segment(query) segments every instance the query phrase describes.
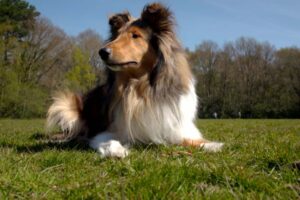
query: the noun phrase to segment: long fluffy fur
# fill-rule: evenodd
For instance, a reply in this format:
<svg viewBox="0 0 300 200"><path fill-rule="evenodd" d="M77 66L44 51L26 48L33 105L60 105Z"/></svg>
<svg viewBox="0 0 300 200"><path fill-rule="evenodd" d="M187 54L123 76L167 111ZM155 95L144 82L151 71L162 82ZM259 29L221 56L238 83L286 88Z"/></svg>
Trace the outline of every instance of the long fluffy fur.
<svg viewBox="0 0 300 200"><path fill-rule="evenodd" d="M58 125L61 129L63 133L64 135L65 133L65 139L71 139L77 136L83 128L83 124L80 118L81 106L81 102L80 97L70 92L61 92L54 95L53 99L53 103L48 110L47 117L47 130L51 130L55 125Z"/></svg>
<svg viewBox="0 0 300 200"><path fill-rule="evenodd" d="M223 143L210 142L203 139L201 134L193 122L197 109L197 96L195 92L194 81L183 49L178 41L174 32L174 19L172 14L169 9L157 3L145 6L140 19L135 20L126 12L111 17L109 21L111 32L110 42L113 42L121 31L133 24L142 28L147 28L152 30L150 42L157 55L157 59L153 68L149 73L137 78L124 79L121 75L109 70L107 72L108 78L106 84L98 87L91 91L82 98L70 93L61 93L54 98L54 102L49 109L47 122L49 126L58 125L66 134L69 139L81 135L86 135L90 138L90 146L98 151L104 156L112 156L123 157L128 154L127 148L123 147L121 143L126 144L140 142L145 143L168 144L196 145L210 151L217 151L222 147ZM192 142L197 141L197 144Z"/></svg>

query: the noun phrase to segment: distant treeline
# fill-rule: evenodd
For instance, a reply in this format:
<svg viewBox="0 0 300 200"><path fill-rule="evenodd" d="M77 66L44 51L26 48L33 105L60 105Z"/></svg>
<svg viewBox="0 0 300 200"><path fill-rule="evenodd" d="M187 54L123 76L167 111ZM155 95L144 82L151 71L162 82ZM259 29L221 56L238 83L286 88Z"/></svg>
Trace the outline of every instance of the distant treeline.
<svg viewBox="0 0 300 200"><path fill-rule="evenodd" d="M277 50L273 46L266 42L261 43L251 38L240 38L234 42L230 42L219 48L215 43L210 41L204 42L197 47L195 51L189 53L190 62L193 68L198 81L197 88L198 95L200 98L200 104L199 117L212 117L213 113L217 113L219 117L226 118L231 117L254 118L300 118L300 49L295 47L285 48Z"/></svg>
<svg viewBox="0 0 300 200"><path fill-rule="evenodd" d="M29 117L44 117L48 106L51 100L50 96L57 90L67 89L81 93L105 81L104 67L98 55L98 51L102 43L101 37L95 32L87 29L76 37L70 37L48 20L40 16L39 12L27 2L20 0L0 0L0 117L12 117L16 118ZM208 118L214 117L223 118L231 117L254 118L278 118L283 117L293 118L300 117L300 49L296 47L285 48L277 50L267 42L262 43L250 38L239 38L234 42L230 42L221 47L211 41L202 42L194 51L187 50L187 55L197 80L197 91L200 102L198 116Z"/></svg>

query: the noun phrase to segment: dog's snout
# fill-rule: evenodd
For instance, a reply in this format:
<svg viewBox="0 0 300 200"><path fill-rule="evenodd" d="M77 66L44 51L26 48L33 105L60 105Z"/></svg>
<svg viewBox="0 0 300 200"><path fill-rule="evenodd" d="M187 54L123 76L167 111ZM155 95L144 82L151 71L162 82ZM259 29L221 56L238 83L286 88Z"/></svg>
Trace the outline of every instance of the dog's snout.
<svg viewBox="0 0 300 200"><path fill-rule="evenodd" d="M101 58L101 59L105 61L108 60L108 59L111 54L111 49L109 48L102 48L99 50L99 54Z"/></svg>

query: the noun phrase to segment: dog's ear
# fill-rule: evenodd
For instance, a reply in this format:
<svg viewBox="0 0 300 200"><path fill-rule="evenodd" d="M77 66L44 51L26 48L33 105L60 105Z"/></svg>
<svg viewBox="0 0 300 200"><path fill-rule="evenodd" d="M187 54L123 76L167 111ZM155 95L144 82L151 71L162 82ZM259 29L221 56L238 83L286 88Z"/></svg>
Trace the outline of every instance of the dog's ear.
<svg viewBox="0 0 300 200"><path fill-rule="evenodd" d="M162 68L165 63L164 58L161 52L162 51L158 51L158 55L157 60L155 66L151 72L150 74L149 81L151 86L156 86L157 81L161 72Z"/></svg>
<svg viewBox="0 0 300 200"><path fill-rule="evenodd" d="M153 86L155 89L157 91L163 88L162 84L159 84L160 80L164 80L164 72L165 74L167 69L166 67L168 62L171 60L172 52L177 47L178 43L175 36L173 29L175 22L172 12L166 7L159 3L153 3L145 6L142 12L141 17L141 21L145 23L146 25L150 27L153 33L150 41L153 47L157 53L157 60L155 65L150 75L149 81L151 86Z"/></svg>
<svg viewBox="0 0 300 200"><path fill-rule="evenodd" d="M141 17L142 21L143 21L150 26L154 33L159 34L168 32L172 31L174 22L174 19L172 14L170 10L166 7L159 3L153 3L145 6L142 12Z"/></svg>
<svg viewBox="0 0 300 200"><path fill-rule="evenodd" d="M113 15L109 18L109 22L111 35L112 38L116 37L118 34L119 29L125 25L131 18L131 17L130 13L126 11L127 12L120 13Z"/></svg>

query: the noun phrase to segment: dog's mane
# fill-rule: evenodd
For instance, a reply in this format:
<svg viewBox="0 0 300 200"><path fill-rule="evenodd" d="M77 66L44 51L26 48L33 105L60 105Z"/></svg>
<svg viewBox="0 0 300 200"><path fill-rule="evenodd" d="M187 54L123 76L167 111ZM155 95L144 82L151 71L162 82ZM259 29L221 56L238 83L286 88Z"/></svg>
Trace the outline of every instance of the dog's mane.
<svg viewBox="0 0 300 200"><path fill-rule="evenodd" d="M176 37L174 30L175 21L169 9L158 3L153 3L145 7L139 19L133 19L127 11L113 16L109 20L111 34L108 43L101 48L99 53L103 61L108 65L106 69L107 79L105 84L97 87L86 94L82 98L73 93L64 93L54 98L54 102L49 108L47 120L49 126L56 125L60 126L67 139L77 139L87 141L92 148L98 151L105 157L125 157L128 153L127 147L121 145L138 143L151 144L173 144L195 146L211 151L219 151L223 143L211 142L205 140L193 122L197 109L197 97L192 75L184 51Z"/></svg>
<svg viewBox="0 0 300 200"><path fill-rule="evenodd" d="M152 93L154 99L155 98L171 96L173 98L187 91L191 78L191 73L184 51L177 39L174 30L175 21L173 15L170 10L159 3L155 3L150 5L146 5L142 13L141 18L133 22L131 20L132 18L128 12L117 14L111 17L109 21L111 32L110 41L114 39L119 29L127 23L141 24L141 26L149 26L153 31L150 42L157 53L157 61L152 71L146 79L141 79L140 83L144 82L139 90L142 95L144 89ZM108 74L109 80L115 79L116 72L109 72L111 70L107 70ZM116 84L112 81L107 84Z"/></svg>
<svg viewBox="0 0 300 200"><path fill-rule="evenodd" d="M176 104L177 106L181 95L187 92L192 81L192 75L184 51L179 42L174 31L175 21L173 16L170 10L158 3L155 3L150 5L146 5L143 11L140 19L134 20L127 11L113 16L109 20L111 34L109 41L114 40L117 36L120 28L131 23L139 23L143 26L149 27L152 31L150 42L157 54L157 59L152 71L146 76L141 77L138 79L129 79L125 84L119 81L117 72L112 71L108 69L106 71L107 80L105 84L86 95L87 101L84 101L86 106L90 108L88 100L90 96L98 96L98 101L103 101L101 107L105 106L106 108L100 109L102 113L97 113L98 117L93 117L93 119L106 119L105 124L101 130L107 128L113 119L113 112L117 106L121 106L127 122L127 126L130 127L130 123L133 118L138 118L139 114L153 110L156 105L168 104L176 112ZM84 118L91 118L87 115L93 110L93 108L88 109ZM86 121L92 126L96 122L90 119ZM99 97L104 94L106 98Z"/></svg>

